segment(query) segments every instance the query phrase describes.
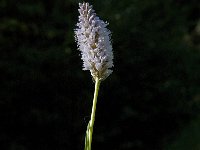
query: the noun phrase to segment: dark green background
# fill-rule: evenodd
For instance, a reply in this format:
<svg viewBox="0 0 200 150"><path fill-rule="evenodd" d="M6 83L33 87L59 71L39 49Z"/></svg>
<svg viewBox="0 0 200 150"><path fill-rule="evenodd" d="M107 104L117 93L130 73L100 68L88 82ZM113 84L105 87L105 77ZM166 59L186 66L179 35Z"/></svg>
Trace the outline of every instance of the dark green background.
<svg viewBox="0 0 200 150"><path fill-rule="evenodd" d="M112 33L114 57L114 73L102 83L98 100L93 141L93 150L199 150L200 121L199 117L200 109L200 4L199 0L92 0L95 9L100 18L111 23L108 27ZM82 71L82 62L74 38L74 31L78 18L78 1L72 0L0 0L0 150L84 150L84 137L91 110L94 86L89 71Z"/></svg>

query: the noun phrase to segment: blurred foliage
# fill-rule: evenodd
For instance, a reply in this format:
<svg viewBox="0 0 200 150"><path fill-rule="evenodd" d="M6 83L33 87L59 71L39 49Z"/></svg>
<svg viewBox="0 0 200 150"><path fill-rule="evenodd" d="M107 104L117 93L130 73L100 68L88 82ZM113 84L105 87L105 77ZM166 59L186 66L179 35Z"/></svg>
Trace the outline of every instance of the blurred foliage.
<svg viewBox="0 0 200 150"><path fill-rule="evenodd" d="M177 136L191 120L197 118L200 108L200 38L199 9L198 0L156 0L152 1L146 0L96 0L91 2L99 16L110 23L109 28L113 34L113 46L115 57L115 65L113 74L102 84L97 107L97 113L94 131L93 149L132 150L161 150ZM0 88L0 150L62 150L66 149L79 150L84 148L84 136L92 104L93 86L89 73L81 70L82 63L74 39L74 30L78 17L78 0L60 0L54 1L34 0L0 0L0 77L1 81Z"/></svg>
<svg viewBox="0 0 200 150"><path fill-rule="evenodd" d="M167 150L186 150L190 149L194 150L198 150L200 149L200 145L199 141L200 137L200 120L199 118L197 119L193 121L192 121L190 125L186 127L185 128L181 133L177 135L176 140L170 144L167 144L166 149Z"/></svg>

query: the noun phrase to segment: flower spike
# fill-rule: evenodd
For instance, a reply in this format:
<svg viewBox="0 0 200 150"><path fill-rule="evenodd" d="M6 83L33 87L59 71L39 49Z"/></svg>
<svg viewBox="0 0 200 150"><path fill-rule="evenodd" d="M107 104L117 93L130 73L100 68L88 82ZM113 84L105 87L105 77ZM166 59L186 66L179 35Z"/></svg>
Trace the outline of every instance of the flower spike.
<svg viewBox="0 0 200 150"><path fill-rule="evenodd" d="M106 28L108 24L109 23L106 23L98 17L93 9L92 5L88 3L82 2L84 3L79 3L79 10L78 10L80 14L79 17L79 21L77 24L77 29L75 29L75 38L77 42L78 48L81 52L83 63L83 70L88 70L90 71L93 78L94 79L98 78L99 80L103 80L107 78L112 72L111 68L113 67L113 55L111 41L111 32Z"/></svg>

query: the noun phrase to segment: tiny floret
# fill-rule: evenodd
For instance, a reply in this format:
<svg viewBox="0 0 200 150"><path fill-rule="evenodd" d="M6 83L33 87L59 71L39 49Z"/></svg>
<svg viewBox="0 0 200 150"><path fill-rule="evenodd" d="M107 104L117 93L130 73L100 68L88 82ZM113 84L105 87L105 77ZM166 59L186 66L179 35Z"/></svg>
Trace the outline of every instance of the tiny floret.
<svg viewBox="0 0 200 150"><path fill-rule="evenodd" d="M77 23L77 27L75 30L75 38L79 49L81 53L81 57L83 61L83 70L88 70L92 73L91 74L94 79L98 78L99 80L103 80L107 78L112 72L111 68L113 67L113 55L111 41L111 32L106 28L108 24L103 21L98 17L93 9L92 5L88 3L82 2L84 3L79 3L79 7L80 7L78 10L80 14L79 17L79 22Z"/></svg>

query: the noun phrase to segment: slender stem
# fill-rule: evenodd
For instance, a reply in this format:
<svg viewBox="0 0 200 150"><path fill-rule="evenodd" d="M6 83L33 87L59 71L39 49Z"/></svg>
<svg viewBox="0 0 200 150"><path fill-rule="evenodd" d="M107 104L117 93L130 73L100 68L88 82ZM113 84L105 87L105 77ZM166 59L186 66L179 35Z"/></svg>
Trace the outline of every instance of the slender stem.
<svg viewBox="0 0 200 150"><path fill-rule="evenodd" d="M96 77L95 84L95 88L93 102L92 110L91 117L90 126L93 127L95 119L95 115L97 100L98 95L100 84L100 80L97 78Z"/></svg>
<svg viewBox="0 0 200 150"><path fill-rule="evenodd" d="M89 137L85 137L88 138L88 143L89 145L87 146L87 150L91 150L92 139L93 129L95 119L95 115L97 100L99 90L100 84L101 81L97 78L95 80L95 88L93 102L91 117L91 119L88 125L88 127L87 131L89 135L85 135Z"/></svg>

